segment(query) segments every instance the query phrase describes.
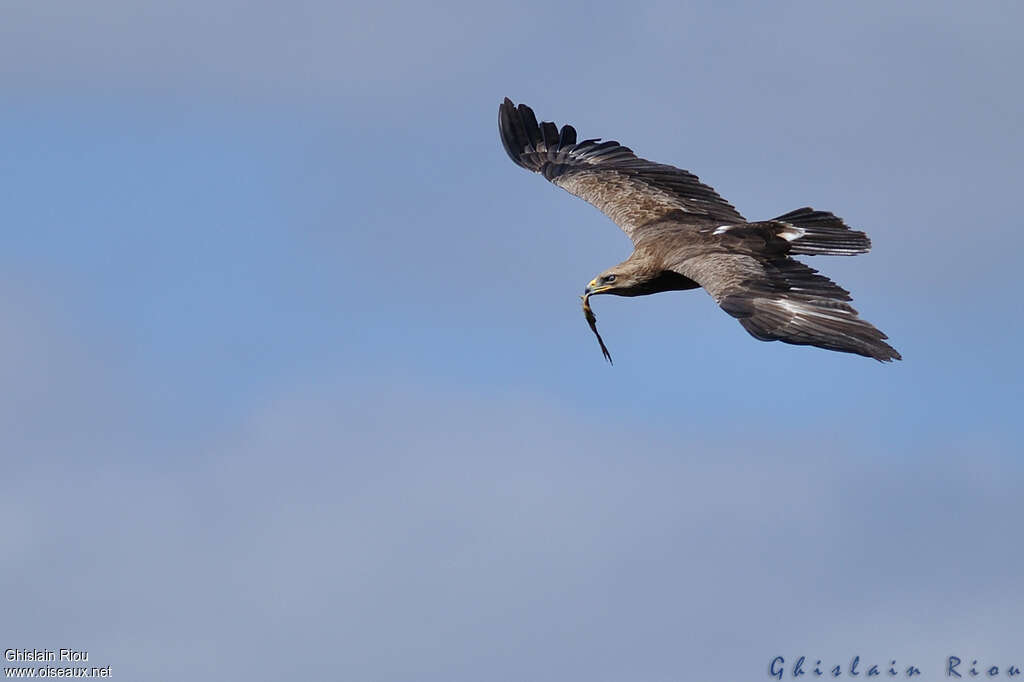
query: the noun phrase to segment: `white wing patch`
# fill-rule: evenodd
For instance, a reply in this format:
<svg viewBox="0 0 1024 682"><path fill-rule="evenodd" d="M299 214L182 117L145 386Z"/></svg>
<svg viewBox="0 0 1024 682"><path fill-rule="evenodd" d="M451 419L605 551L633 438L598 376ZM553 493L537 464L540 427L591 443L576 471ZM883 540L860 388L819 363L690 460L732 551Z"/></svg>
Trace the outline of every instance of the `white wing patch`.
<svg viewBox="0 0 1024 682"><path fill-rule="evenodd" d="M784 309L797 319L805 319L809 317L814 317L842 322L849 320L850 316L842 311L825 310L815 306L806 304L802 304L786 299L773 299L773 303Z"/></svg>
<svg viewBox="0 0 1024 682"><path fill-rule="evenodd" d="M775 299L775 303L789 312L795 315L798 315L805 312L801 307L788 300L784 299Z"/></svg>
<svg viewBox="0 0 1024 682"><path fill-rule="evenodd" d="M712 235L718 235L723 234L729 230L738 226L734 225L723 225L716 228L712 233Z"/></svg>

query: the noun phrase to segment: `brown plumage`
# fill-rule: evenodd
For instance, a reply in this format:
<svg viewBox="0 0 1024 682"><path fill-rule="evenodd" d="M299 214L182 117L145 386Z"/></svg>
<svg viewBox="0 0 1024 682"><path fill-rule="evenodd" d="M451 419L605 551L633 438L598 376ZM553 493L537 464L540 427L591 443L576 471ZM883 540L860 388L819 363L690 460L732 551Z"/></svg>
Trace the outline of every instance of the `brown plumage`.
<svg viewBox="0 0 1024 682"><path fill-rule="evenodd" d="M815 270L793 259L793 255L854 255L868 252L871 242L863 232L852 230L833 214L803 207L768 221L749 222L711 188L687 171L642 159L616 141L577 140L574 127L538 121L528 105L514 105L507 97L499 109L499 128L505 151L518 166L543 174L548 180L597 207L615 221L635 244L629 259L593 278L584 293L584 309L592 329L597 332L588 296L599 294L634 296L702 287L755 338L855 353L882 361L901 360L900 354L885 342L886 335L862 319L848 303L850 294ZM602 351L610 359L602 340Z"/></svg>

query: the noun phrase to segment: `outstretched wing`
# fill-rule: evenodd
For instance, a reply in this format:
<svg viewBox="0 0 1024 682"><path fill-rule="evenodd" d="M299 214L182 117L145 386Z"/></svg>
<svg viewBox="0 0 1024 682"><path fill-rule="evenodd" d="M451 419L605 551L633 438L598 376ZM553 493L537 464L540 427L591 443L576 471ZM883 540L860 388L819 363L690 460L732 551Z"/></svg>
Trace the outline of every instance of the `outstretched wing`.
<svg viewBox="0 0 1024 682"><path fill-rule="evenodd" d="M763 255L722 251L696 255L672 268L702 285L724 310L737 319L753 337L766 341L777 340L796 345L810 345L831 350L858 354L882 361L900 360L900 354L884 341L888 336L858 317L856 310L846 302L852 299L847 291L813 269L784 255Z"/></svg>
<svg viewBox="0 0 1024 682"><path fill-rule="evenodd" d="M642 227L669 218L682 227L688 223L705 224L709 220L728 222L745 222L736 209L690 172L639 158L628 148L614 141L600 142L598 138L576 142L576 130L567 124L561 128L550 122L538 123L531 108L522 104L517 107L507 97L499 109L499 127L504 148L512 160L521 167L543 174L548 180L597 207L619 225L634 242L638 241Z"/></svg>

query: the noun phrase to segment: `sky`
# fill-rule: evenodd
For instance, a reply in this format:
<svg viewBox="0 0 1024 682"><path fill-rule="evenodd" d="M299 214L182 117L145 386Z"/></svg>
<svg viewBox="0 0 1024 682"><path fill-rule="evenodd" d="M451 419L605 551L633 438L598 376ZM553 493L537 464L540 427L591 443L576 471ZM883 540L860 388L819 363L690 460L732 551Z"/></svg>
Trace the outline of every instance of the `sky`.
<svg viewBox="0 0 1024 682"><path fill-rule="evenodd" d="M1019 181L1024 171L1019 3L890 2L412 3L1 0L0 5L0 230L0 520L0 649L81 649L118 679L332 679L364 682L506 680L768 680L771 659L916 665L924 680L945 679L946 656L1023 669L1022 420ZM497 137L497 105L506 96L585 136L620 140L641 156L694 171L752 220L809 205L834 212L873 238L868 256L806 259L852 292L861 315L886 332L905 360L894 363L752 339L701 290L592 301L616 365L606 365L579 309L579 293L594 275L629 256L629 240L600 212L509 162Z"/></svg>

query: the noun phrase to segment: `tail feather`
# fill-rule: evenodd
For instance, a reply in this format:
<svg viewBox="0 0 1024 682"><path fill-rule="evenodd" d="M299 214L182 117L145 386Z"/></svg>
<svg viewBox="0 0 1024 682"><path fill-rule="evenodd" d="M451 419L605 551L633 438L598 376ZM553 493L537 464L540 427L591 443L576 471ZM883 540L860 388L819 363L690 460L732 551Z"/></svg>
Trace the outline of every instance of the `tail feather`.
<svg viewBox="0 0 1024 682"><path fill-rule="evenodd" d="M829 212L817 211L809 207L804 207L772 219L772 222L780 226L778 235L790 242L790 255L856 255L866 253L870 250L871 243L865 232L850 229L842 219Z"/></svg>

